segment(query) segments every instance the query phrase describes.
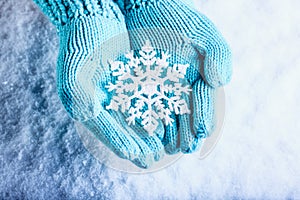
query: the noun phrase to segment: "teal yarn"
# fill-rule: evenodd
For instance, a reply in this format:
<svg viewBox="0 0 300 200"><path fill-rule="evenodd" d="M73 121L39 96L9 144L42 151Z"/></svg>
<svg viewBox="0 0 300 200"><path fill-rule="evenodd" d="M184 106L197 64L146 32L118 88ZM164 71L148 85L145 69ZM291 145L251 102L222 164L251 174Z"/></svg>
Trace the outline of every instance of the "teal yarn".
<svg viewBox="0 0 300 200"><path fill-rule="evenodd" d="M48 17L57 28L60 40L60 47L57 64L57 90L62 103L70 116L80 122L117 155L122 158L130 160L136 165L142 168L146 168L152 165L156 161L162 158L164 152L164 148L161 139L163 134L162 130L151 137L144 134L140 127L130 128L125 121L125 118L119 113L105 109L111 97L105 87L112 79L108 61L115 58L130 48L128 35L125 24L123 15L117 5L110 0L69 0L65 1L59 0L35 0L35 2Z"/></svg>
<svg viewBox="0 0 300 200"><path fill-rule="evenodd" d="M185 97L191 109L191 114L177 115L173 114L174 121L172 125L165 126L165 134L163 140L166 152L170 154L174 154L180 151L184 153L191 153L199 149L205 138L209 136L213 131L215 127L215 107L214 109L215 101L216 88L226 84L230 81L232 72L231 65L231 51L227 43L220 33L209 19L184 3L179 0L116 0L125 16L125 22L129 33L131 44L134 49L139 49L146 40L150 40L153 45L158 49L167 50L171 52L172 56L169 60L170 63L190 64L185 77L192 88L192 95Z"/></svg>
<svg viewBox="0 0 300 200"><path fill-rule="evenodd" d="M109 7L110 5L109 1L87 0L34 0L35 3L40 7L44 14L48 16L52 23L56 25L57 26L62 26L66 24L71 20L75 18L77 18L89 16L93 16L97 15L106 16L111 13Z"/></svg>
<svg viewBox="0 0 300 200"><path fill-rule="evenodd" d="M129 31L136 29L161 28L179 33L184 37L191 40L197 51L204 56L204 77L209 85L213 87L217 87L225 85L231 80L232 71L231 64L231 50L227 43L221 34L216 28L214 24L205 16L179 0L116 0L125 15L126 24Z"/></svg>

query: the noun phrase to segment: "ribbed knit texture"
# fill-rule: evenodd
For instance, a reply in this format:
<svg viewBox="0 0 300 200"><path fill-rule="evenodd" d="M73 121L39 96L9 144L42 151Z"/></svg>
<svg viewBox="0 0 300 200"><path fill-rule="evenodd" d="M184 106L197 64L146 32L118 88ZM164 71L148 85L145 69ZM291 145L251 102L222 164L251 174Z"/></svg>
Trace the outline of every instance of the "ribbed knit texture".
<svg viewBox="0 0 300 200"><path fill-rule="evenodd" d="M141 131L141 127L138 127L134 130L128 127L124 117L118 113L107 111L105 108L109 103L111 97L105 87L112 78L108 63L109 60L114 59L122 53L126 52L130 47L128 35L123 16L117 5L110 0L95 1L93 0L70 0L66 1L58 0L35 0L35 1L56 26L59 33L60 41L60 48L57 65L57 87L59 96L65 108L71 117L83 123L93 134L113 151L121 158L128 159L140 167L149 167L155 160L159 160L163 155L163 146L160 140L157 136L147 137ZM163 132L159 132L159 137L163 137Z"/></svg>
<svg viewBox="0 0 300 200"><path fill-rule="evenodd" d="M201 146L203 139L210 135L213 131L215 126L214 115L215 91L214 87L218 87L227 84L231 78L231 52L229 46L210 20L195 10L179 0L116 0L125 15L125 21L130 36L131 44L134 49L139 49L146 40L150 40L153 45L158 49L167 50L173 55L170 59L170 63L190 64L185 78L191 85L193 90L191 96L184 98L189 102L189 106L192 112L191 115L173 115L174 122L172 126L165 126L165 136L163 141L167 152L173 154L179 151L186 153L190 153L196 150Z"/></svg>

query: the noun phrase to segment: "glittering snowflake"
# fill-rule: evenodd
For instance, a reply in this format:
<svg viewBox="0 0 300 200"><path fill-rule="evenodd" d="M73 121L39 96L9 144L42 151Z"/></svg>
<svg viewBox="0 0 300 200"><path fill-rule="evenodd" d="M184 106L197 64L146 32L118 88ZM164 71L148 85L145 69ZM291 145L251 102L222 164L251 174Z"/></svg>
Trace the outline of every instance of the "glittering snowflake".
<svg viewBox="0 0 300 200"><path fill-rule="evenodd" d="M105 108L126 113L127 111L127 121L129 125L135 125L136 120L140 120L143 128L152 136L159 123L158 120L162 120L167 125L171 125L174 120L170 117L173 111L176 115L189 114L190 112L187 103L183 97L183 95L188 95L191 90L189 84L183 84L186 71L190 64L175 64L171 66L167 60L171 56L166 53L162 52L160 57L158 57L156 52L148 40L141 49L138 57L134 56L133 50L124 56L129 60L125 63L120 61L115 61L110 63L112 75L117 81L109 83L106 87L108 91L114 93L109 105Z"/></svg>

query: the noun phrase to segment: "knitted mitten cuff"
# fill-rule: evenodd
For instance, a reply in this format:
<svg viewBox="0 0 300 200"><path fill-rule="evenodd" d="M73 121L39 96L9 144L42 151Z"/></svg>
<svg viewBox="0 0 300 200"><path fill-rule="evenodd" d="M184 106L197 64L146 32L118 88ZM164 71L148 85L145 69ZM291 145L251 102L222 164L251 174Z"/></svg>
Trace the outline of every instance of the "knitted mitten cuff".
<svg viewBox="0 0 300 200"><path fill-rule="evenodd" d="M111 8L111 1L105 0L101 1L97 0L67 0L69 1L63 0L33 0L50 19L52 23L58 27L62 26L66 24L73 19L88 16L100 15L108 17L111 15L116 13Z"/></svg>
<svg viewBox="0 0 300 200"><path fill-rule="evenodd" d="M148 5L155 4L160 2L160 0L114 0L119 6L122 12L125 13L133 9L136 9L144 7Z"/></svg>

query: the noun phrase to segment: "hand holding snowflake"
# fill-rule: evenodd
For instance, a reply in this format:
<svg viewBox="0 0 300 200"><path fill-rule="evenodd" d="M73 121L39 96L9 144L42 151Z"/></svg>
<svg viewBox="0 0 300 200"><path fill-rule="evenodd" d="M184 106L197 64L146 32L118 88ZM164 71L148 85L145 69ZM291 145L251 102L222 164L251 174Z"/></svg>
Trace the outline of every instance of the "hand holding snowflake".
<svg viewBox="0 0 300 200"><path fill-rule="evenodd" d="M106 86L109 92L113 92L113 96L110 103L106 108L121 112L128 115L127 119L126 119L129 125L135 125L135 121L141 121L141 124L150 135L153 135L159 123L158 120L162 120L167 125L172 125L173 120L171 117L172 111L177 115L189 114L190 112L188 105L182 95L188 95L191 90L189 85L184 83L184 77L189 64L173 64L171 67L167 60L171 56L166 53L162 52L160 57L157 56L157 53L151 45L149 41L147 41L139 52L140 57L136 57L133 55L133 51L125 55L128 60L128 62L115 61L110 63L112 74L116 79L115 83L110 83Z"/></svg>

